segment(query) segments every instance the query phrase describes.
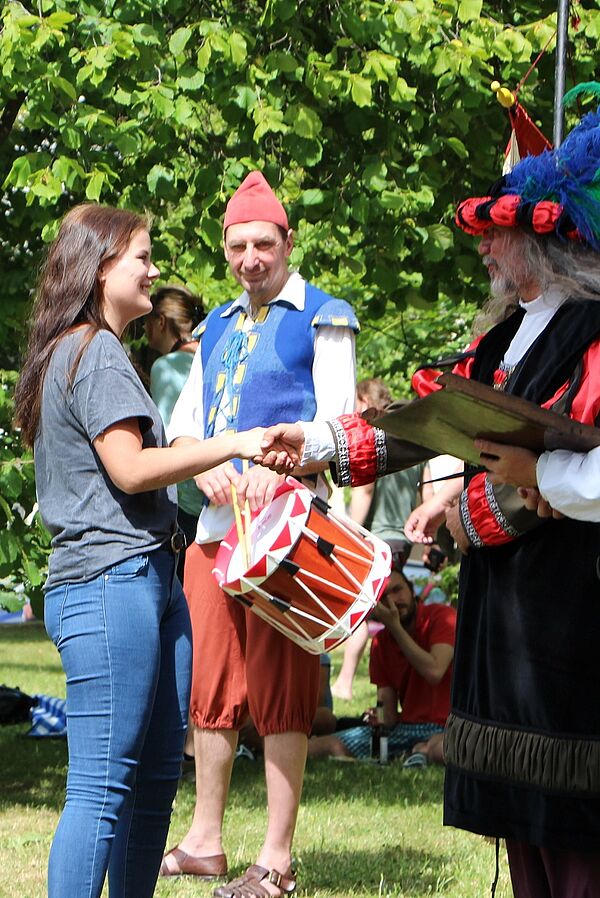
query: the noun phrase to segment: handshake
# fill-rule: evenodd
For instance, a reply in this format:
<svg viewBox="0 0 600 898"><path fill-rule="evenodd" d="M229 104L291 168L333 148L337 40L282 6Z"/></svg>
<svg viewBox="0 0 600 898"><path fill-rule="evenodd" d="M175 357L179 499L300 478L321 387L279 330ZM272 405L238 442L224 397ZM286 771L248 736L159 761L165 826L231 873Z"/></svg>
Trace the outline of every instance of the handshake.
<svg viewBox="0 0 600 898"><path fill-rule="evenodd" d="M278 424L265 429L260 442L260 453L253 456L254 462L277 472L288 474L296 467L302 463L305 439L301 424Z"/></svg>

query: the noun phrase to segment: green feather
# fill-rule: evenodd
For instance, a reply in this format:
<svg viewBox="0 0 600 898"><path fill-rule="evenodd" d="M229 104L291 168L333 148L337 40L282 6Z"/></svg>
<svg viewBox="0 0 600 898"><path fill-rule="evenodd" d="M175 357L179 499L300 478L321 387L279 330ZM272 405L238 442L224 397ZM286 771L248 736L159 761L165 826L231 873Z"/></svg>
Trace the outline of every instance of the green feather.
<svg viewBox="0 0 600 898"><path fill-rule="evenodd" d="M565 108L573 104L578 97L582 95L588 95L598 97L600 97L600 82L591 81L579 84L574 87L565 94L563 100L563 105Z"/></svg>

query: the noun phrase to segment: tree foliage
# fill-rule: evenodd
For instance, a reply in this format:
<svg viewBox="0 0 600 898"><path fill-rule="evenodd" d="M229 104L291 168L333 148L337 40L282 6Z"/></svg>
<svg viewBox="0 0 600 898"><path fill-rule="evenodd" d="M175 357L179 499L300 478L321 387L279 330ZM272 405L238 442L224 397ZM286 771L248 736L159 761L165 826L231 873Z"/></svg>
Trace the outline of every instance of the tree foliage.
<svg viewBox="0 0 600 898"><path fill-rule="evenodd" d="M384 2L267 0L259 3L234 0L189 4L181 0L39 0L36 5L8 0L3 7L0 40L0 168L4 217L0 233L5 282L5 326L18 336L42 243L54 235L58 217L73 203L88 199L150 210L155 216L155 255L166 277L179 277L213 301L222 296L225 268L220 249L220 221L226 199L251 167L260 166L279 190L300 236L294 260L305 274L366 305L368 319L383 314L388 303L400 307L433 302L440 297L473 298L474 269L464 242L451 229L451 210L456 200L494 179L507 125L488 88L493 77L514 85L554 33L554 3L484 3L480 0L388 0ZM545 55L521 93L549 133L551 129L552 58ZM600 29L600 12L581 9L578 31L572 31L578 78L588 78Z"/></svg>
<svg viewBox="0 0 600 898"><path fill-rule="evenodd" d="M0 605L13 610L20 606L24 597L23 589L26 588L28 596L34 600L39 599L43 583L48 552L48 535L39 518L35 496L34 470L32 458L27 454L23 458L18 435L11 431L12 403L12 392L17 377L16 372L0 371Z"/></svg>
<svg viewBox="0 0 600 898"><path fill-rule="evenodd" d="M431 338L412 310L421 309L442 346L454 304L479 299L484 281L469 239L452 228L452 208L459 198L484 189L497 175L508 124L488 89L493 78L515 87L541 49L549 48L521 90L521 98L548 135L551 131L555 2L493 0L202 0L193 4L180 0L5 0L0 13L0 269L4 273L0 343L6 369L17 367L30 296L45 243L55 234L59 217L77 201L101 201L153 213L154 255L165 279L182 280L213 304L231 295L221 250L221 217L227 199L251 167L261 167L288 208L298 236L293 262L317 284L354 302L364 326L365 369L390 370L392 349L398 374L405 372L416 335L422 357L431 355ZM593 3L578 5L571 24L571 77L577 81L592 78L600 30L600 12Z"/></svg>

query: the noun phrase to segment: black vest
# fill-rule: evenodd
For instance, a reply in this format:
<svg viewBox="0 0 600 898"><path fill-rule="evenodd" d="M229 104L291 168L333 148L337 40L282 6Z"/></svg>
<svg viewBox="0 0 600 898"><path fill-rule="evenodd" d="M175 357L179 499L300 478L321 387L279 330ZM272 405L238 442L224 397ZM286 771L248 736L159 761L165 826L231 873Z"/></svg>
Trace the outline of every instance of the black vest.
<svg viewBox="0 0 600 898"><path fill-rule="evenodd" d="M600 848L600 544L600 525L566 519L551 520L508 544L471 550L461 566L459 611L451 713L446 739L448 765L445 792L445 823L488 835L515 838L537 845L594 850ZM506 391L540 404L550 399L564 383L573 384L567 392L567 412L576 392L584 352L600 335L600 301L566 301L509 376ZM471 378L489 384L522 320L522 309L488 333L478 347Z"/></svg>

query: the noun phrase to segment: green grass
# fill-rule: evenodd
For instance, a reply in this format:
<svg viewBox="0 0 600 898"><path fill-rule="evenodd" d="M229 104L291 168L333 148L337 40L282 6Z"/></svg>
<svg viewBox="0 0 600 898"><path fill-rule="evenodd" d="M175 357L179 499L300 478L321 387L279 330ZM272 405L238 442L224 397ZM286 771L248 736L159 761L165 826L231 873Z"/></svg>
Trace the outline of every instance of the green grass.
<svg viewBox="0 0 600 898"><path fill-rule="evenodd" d="M404 770L396 763L383 768L366 763L341 763L315 758L308 764L295 842L298 876L298 895L319 898L422 898L436 894L448 898L482 898L489 894L494 867L494 844L478 837L442 826L442 769ZM62 804L67 759L64 741L26 739L26 725L0 728L0 841L2 860L0 867L0 898L41 898L45 893L45 867L52 836ZM24 691L64 695L64 679L56 652L40 624L0 627L0 682L20 686ZM231 872L236 875L254 860L266 825L264 781L261 762L238 761L235 765L229 805L225 823L225 839ZM194 784L182 781L175 805L169 843L174 845L187 829L194 804ZM185 878L158 882L156 898L209 898L213 886ZM338 713L357 713L373 700L363 663L358 680L355 701L338 705ZM511 894L504 860L496 898L507 898Z"/></svg>

